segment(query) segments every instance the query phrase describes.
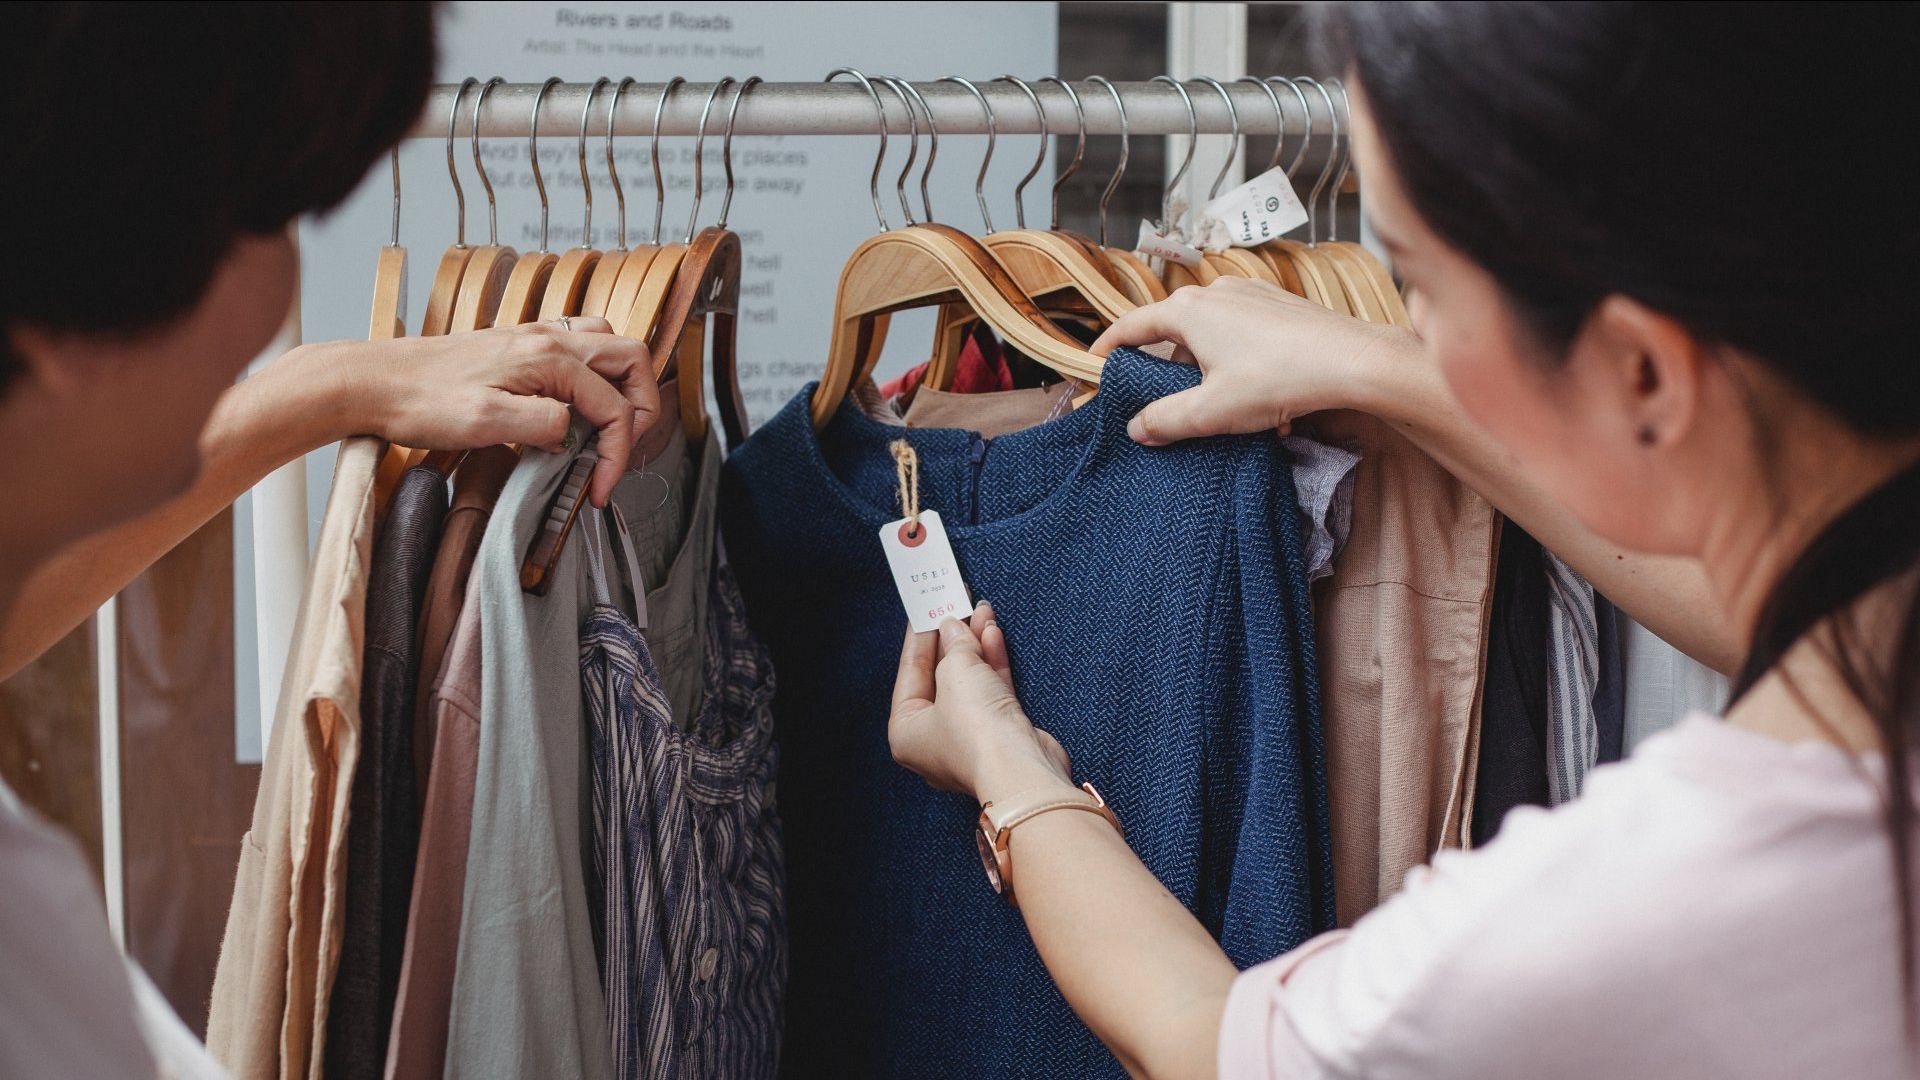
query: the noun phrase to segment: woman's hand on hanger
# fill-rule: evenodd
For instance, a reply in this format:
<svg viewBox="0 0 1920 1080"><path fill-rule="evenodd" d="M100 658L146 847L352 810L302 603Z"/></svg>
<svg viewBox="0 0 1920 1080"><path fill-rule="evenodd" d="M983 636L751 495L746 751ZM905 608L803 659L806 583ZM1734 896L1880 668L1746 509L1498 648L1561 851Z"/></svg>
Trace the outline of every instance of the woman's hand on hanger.
<svg viewBox="0 0 1920 1080"><path fill-rule="evenodd" d="M333 439L368 433L411 448L455 451L508 442L561 451L574 409L597 429L597 449L603 464L595 470L592 488L596 505L603 503L624 471L634 443L659 414L659 397L644 343L615 335L605 318L574 317L564 329L558 322L537 322L450 335L321 343L294 350L281 362L304 366L335 388L330 426Z"/></svg>
<svg viewBox="0 0 1920 1080"><path fill-rule="evenodd" d="M967 622L948 618L937 632L908 633L901 656L888 732L890 748L896 760L939 789L963 792L983 801L1055 782L1072 791L1069 759L1057 739L1032 725L1014 693L1005 639L990 605L981 602Z"/></svg>
<svg viewBox="0 0 1920 1080"><path fill-rule="evenodd" d="M153 562L274 469L343 437L367 433L418 449L466 449L511 442L559 450L573 407L597 428L601 465L594 473L593 492L602 503L625 468L635 441L658 414L658 396L644 344L614 335L605 319L580 317L567 329L550 322L445 336L319 343L298 347L225 392L202 431L200 472L189 490L150 513L88 538L34 570L0 631L0 680L55 643Z"/></svg>
<svg viewBox="0 0 1920 1080"><path fill-rule="evenodd" d="M1345 407L1377 416L1420 448L1582 575L1621 610L1678 649L1720 671L1733 671L1745 652L1741 636L1723 615L1697 562L1625 550L1595 533L1525 474L1516 461L1461 410L1438 366L1426 356L1421 341L1410 331L1342 316L1262 281L1224 277L1209 286L1178 289L1167 301L1138 308L1117 320L1090 348L1101 356L1117 347L1173 342L1177 359L1199 365L1201 385L1150 404L1132 419L1129 432L1141 443L1157 446L1199 436L1290 430L1293 421L1312 412Z"/></svg>
<svg viewBox="0 0 1920 1080"><path fill-rule="evenodd" d="M1176 359L1200 366L1202 385L1149 404L1130 421L1130 435L1145 445L1162 445L1200 436L1290 430L1293 420L1309 413L1331 408L1364 408L1384 366L1419 356L1420 342L1407 330L1341 315L1272 284L1248 278L1223 277L1211 285L1181 287L1166 301L1140 307L1121 316L1090 347L1102 357L1116 347L1173 342Z"/></svg>

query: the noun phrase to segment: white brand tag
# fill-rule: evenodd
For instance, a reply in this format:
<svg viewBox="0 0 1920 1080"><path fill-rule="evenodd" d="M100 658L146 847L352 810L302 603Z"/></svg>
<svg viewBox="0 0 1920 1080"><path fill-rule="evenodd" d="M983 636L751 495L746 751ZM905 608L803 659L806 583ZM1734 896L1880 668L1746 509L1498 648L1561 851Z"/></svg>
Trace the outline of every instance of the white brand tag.
<svg viewBox="0 0 1920 1080"><path fill-rule="evenodd" d="M946 617L964 618L972 613L972 605L939 514L929 509L919 515L917 529L907 518L892 522L880 528L879 536L914 633L935 630Z"/></svg>
<svg viewBox="0 0 1920 1080"><path fill-rule="evenodd" d="M1187 266L1196 266L1204 264L1203 254L1197 249L1156 229L1152 223L1142 220L1136 252L1147 256L1155 256Z"/></svg>
<svg viewBox="0 0 1920 1080"><path fill-rule="evenodd" d="M1264 172L1207 204L1203 217L1222 223L1235 247L1253 247L1281 236L1308 221L1308 216L1283 169L1275 168Z"/></svg>

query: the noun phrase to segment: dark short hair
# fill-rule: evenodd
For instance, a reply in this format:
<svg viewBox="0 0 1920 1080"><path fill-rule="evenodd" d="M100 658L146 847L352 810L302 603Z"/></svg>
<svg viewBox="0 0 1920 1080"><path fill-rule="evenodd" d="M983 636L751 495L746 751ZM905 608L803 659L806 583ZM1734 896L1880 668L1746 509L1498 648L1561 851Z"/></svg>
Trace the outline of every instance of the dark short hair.
<svg viewBox="0 0 1920 1080"><path fill-rule="evenodd" d="M433 5L420 3L26 3L7 8L0 61L9 85L0 98L0 206L6 207L5 241L18 258L0 259L0 394L18 371L5 334L19 324L60 331L138 334L183 315L199 300L236 238L279 231L300 214L328 210L341 202L423 109L435 63Z"/></svg>

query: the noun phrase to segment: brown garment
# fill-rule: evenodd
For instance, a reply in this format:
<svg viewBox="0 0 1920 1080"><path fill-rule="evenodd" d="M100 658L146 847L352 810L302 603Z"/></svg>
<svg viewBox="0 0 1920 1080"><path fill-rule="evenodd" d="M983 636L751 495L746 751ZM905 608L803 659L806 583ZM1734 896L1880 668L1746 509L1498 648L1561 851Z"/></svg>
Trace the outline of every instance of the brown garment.
<svg viewBox="0 0 1920 1080"><path fill-rule="evenodd" d="M462 608L429 704L436 734L422 818L398 992L394 1010L385 1071L386 1080L439 1080L443 1071L462 910L480 740L482 639L479 604Z"/></svg>
<svg viewBox="0 0 1920 1080"><path fill-rule="evenodd" d="M923 386L919 388L905 414L906 425L917 428L960 428L974 431L984 438L992 438L1035 426L1045 421L1056 407L1059 398L1077 384L1057 383L1047 387L966 394L947 392Z"/></svg>
<svg viewBox="0 0 1920 1080"><path fill-rule="evenodd" d="M1339 922L1348 925L1398 890L1405 875L1444 846L1460 846L1468 828L1485 638L1489 625L1498 520L1492 508L1407 440L1373 417L1353 412L1329 412L1312 417L1313 438L1359 450L1349 538L1329 577L1318 584L1315 609Z"/></svg>
<svg viewBox="0 0 1920 1080"><path fill-rule="evenodd" d="M348 798L359 753L361 652L374 515L374 473L385 443L358 437L342 444L306 591L303 597L250 830L244 839L213 989L207 1041L212 1054L239 1080L319 1080L327 1007L340 946Z"/></svg>
<svg viewBox="0 0 1920 1080"><path fill-rule="evenodd" d="M424 800L435 731L431 699L465 599L468 578L495 501L519 458L511 447L494 446L469 453L455 474L450 508L446 516L419 619L419 665L414 723L413 751L418 789Z"/></svg>
<svg viewBox="0 0 1920 1080"><path fill-rule="evenodd" d="M447 477L424 463L405 470L377 527L367 590L361 695L360 753L350 798L343 933L328 1013L323 1072L331 1080L376 1080L381 1074L401 959L418 835L419 796L412 746L418 658L418 618L448 506Z"/></svg>

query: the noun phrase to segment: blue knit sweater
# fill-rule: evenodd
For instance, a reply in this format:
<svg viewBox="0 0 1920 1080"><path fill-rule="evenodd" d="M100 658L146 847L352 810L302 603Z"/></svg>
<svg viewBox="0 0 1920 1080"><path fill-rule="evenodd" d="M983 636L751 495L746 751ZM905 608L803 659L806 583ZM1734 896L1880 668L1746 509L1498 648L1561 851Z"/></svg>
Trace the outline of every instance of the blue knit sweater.
<svg viewBox="0 0 1920 1080"><path fill-rule="evenodd" d="M934 791L890 759L884 727L905 620L876 532L900 514L895 466L886 444L904 435L919 452L922 506L940 511L972 595L992 601L1007 636L1018 694L1036 724L1054 734L1117 810L1132 849L1243 966L1275 956L1334 923L1332 875L1312 630L1297 507L1283 448L1270 434L1143 449L1127 438L1124 425L1147 402L1195 384L1195 371L1125 349L1109 357L1095 401L1060 420L987 441L965 430L885 427L848 403L818 436L807 418L808 387L729 459L723 479L722 528L754 627L772 652L778 679L779 800L788 848L791 969L783 1072L790 1077L1119 1077L1123 1072L1052 987L1015 909L989 892L970 838L978 807L962 796Z"/></svg>

